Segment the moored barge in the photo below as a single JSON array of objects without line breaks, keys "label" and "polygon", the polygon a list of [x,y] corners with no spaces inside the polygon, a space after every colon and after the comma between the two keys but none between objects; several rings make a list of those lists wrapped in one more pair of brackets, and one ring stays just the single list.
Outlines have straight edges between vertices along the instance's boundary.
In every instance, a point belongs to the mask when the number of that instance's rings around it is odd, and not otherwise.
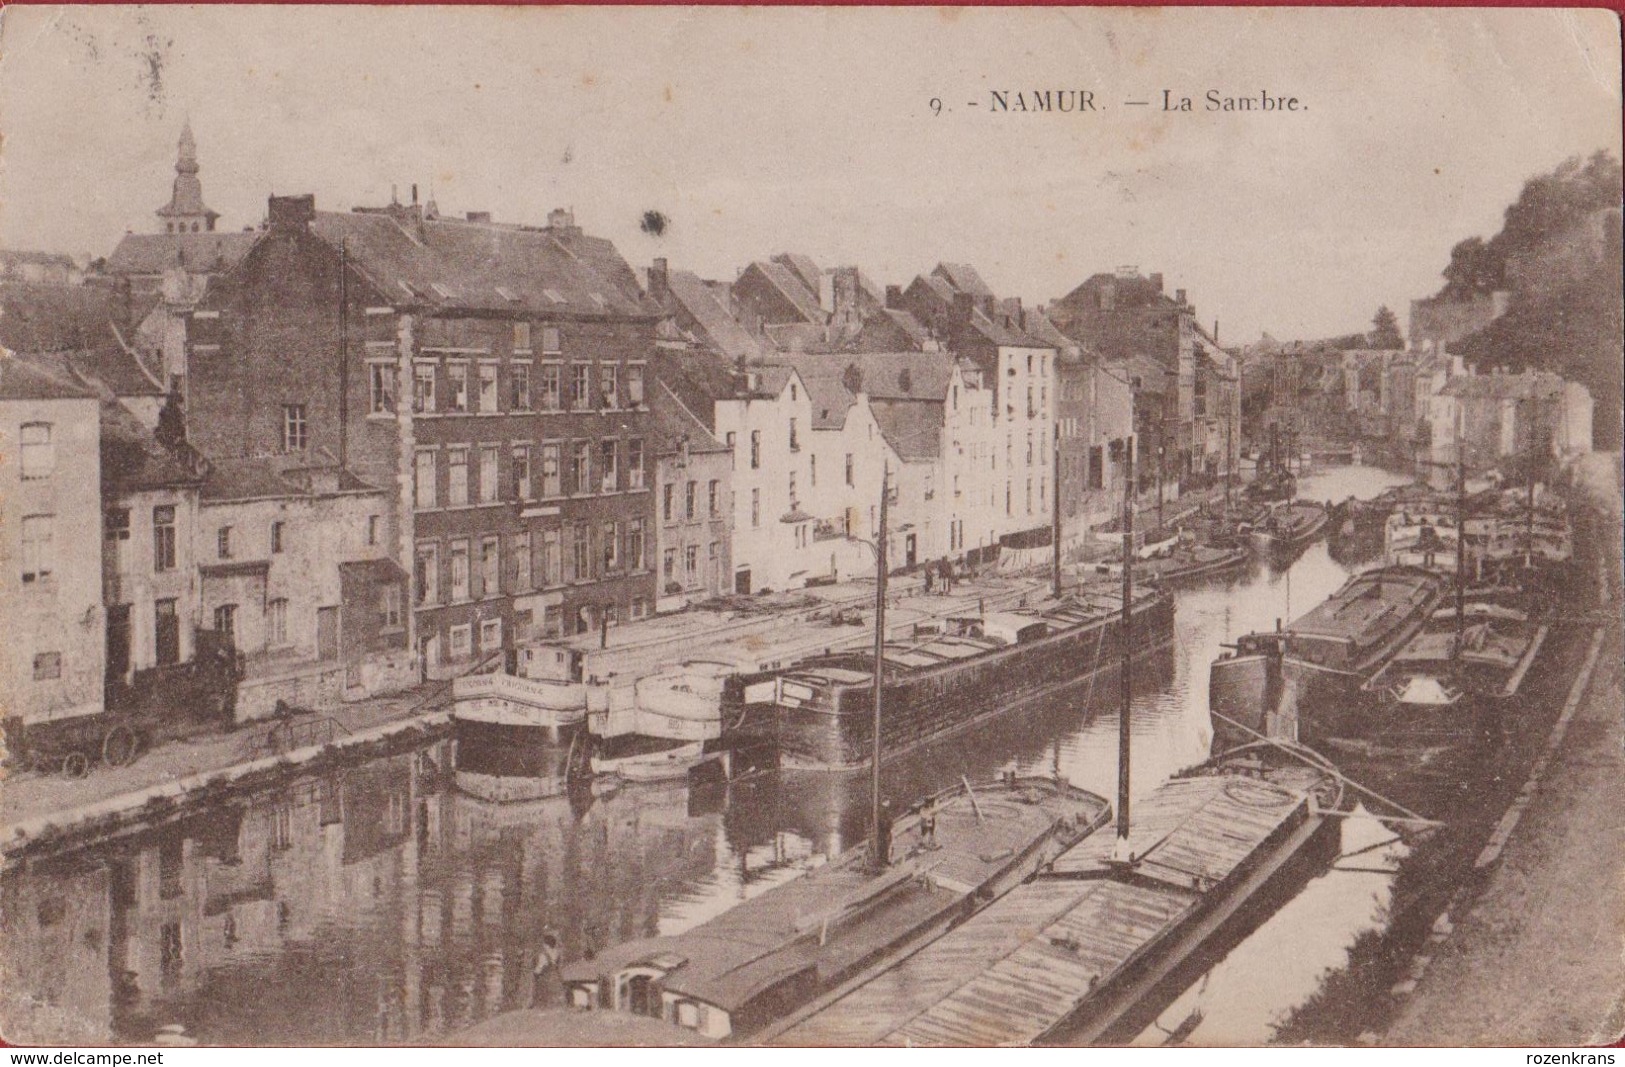
[{"label": "moored barge", "polygon": [[892,828],[891,863],[874,868],[867,845],[855,848],[686,932],[625,943],[562,967],[561,976],[571,1008],[648,1016],[714,1040],[737,1042],[847,982],[878,972],[1010,891],[1102,826],[1110,814],[1108,802],[1091,793],[1048,779],[1023,778],[961,789],[933,798],[934,837],[921,833],[918,816],[901,819]]},{"label": "moored barge", "polygon": [[[904,751],[1013,708],[1022,702],[1121,664],[1122,596],[1110,585],[1080,587],[1058,600],[1046,600],[1031,608],[949,618],[938,628],[885,642],[881,747],[886,755]],[[743,705],[765,703],[775,707],[780,758],[786,766],[834,771],[865,765],[873,746],[873,657],[866,651],[813,656],[780,671],[741,675],[730,681],[728,699]],[[1151,652],[1172,640],[1174,607],[1171,595],[1157,588],[1137,588],[1131,601],[1132,645],[1136,656]]]},{"label": "moored barge", "polygon": [[1121,1043],[1133,1038],[1193,976],[1195,968],[1211,965],[1211,949],[1272,910],[1298,880],[1321,868],[1338,836],[1326,810],[1338,801],[1334,783],[1312,769],[1265,777],[1263,770],[1241,770],[1240,760],[1208,764],[1135,802],[1136,823],[1124,846],[1108,833],[1097,833],[1062,855],[1041,873],[911,956],[865,982],[853,984],[763,1035],[772,1044],[799,1046],[1001,1046],[1043,1043]]},{"label": "moored barge", "polygon": [[1347,717],[1358,710],[1360,688],[1421,630],[1445,596],[1448,582],[1443,576],[1420,567],[1382,567],[1352,577],[1333,595],[1283,629],[1246,635],[1211,665],[1209,698],[1212,711],[1268,736],[1313,743],[1314,739],[1338,733]]}]

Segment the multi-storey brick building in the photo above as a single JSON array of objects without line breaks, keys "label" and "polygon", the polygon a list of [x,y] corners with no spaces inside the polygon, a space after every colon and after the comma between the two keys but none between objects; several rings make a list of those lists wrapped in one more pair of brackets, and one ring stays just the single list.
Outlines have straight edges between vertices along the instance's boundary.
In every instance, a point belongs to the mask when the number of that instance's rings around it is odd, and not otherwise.
[{"label": "multi-storey brick building", "polygon": [[317,212],[311,196],[271,198],[268,229],[235,269],[217,281],[190,319],[188,369],[192,439],[209,456],[283,455],[338,467],[393,493],[382,536],[412,579],[408,630],[429,674],[446,674],[519,640],[585,631],[652,611],[656,591],[652,562],[649,430],[644,380],[659,314],[610,242],[584,235],[568,212],[553,212],[545,227],[495,224],[482,212],[452,220],[416,203],[342,213]]}]

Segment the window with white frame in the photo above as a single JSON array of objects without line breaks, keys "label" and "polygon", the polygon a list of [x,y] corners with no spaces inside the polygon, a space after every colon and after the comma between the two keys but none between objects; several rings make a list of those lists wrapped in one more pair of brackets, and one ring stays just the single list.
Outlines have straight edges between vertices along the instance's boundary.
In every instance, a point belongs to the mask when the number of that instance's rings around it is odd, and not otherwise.
[{"label": "window with white frame", "polygon": [[553,498],[563,495],[560,461],[560,446],[556,443],[544,443],[541,447],[541,464],[542,486],[541,493],[544,498]]},{"label": "window with white frame", "polygon": [[480,647],[483,652],[493,652],[503,647],[503,627],[501,618],[482,619],[480,626]]},{"label": "window with white frame", "polygon": [[511,449],[510,479],[513,498],[520,501],[532,500],[533,492],[530,453],[530,446],[526,444],[514,444]]},{"label": "window with white frame", "polygon": [[542,330],[542,346],[544,354],[557,354],[562,351],[560,330],[556,327],[550,326],[544,326]]},{"label": "window with white frame", "polygon": [[512,536],[510,543],[510,557],[513,562],[514,592],[522,592],[530,590],[533,586],[532,571],[532,553],[531,536],[529,532],[522,532]]},{"label": "window with white frame", "polygon": [[538,390],[538,408],[544,411],[556,411],[561,409],[561,367],[557,364],[545,364],[539,369]]},{"label": "window with white frame", "polygon": [[174,570],[177,565],[177,545],[176,508],[172,505],[160,505],[153,508],[153,528],[154,572],[164,572]]},{"label": "window with white frame", "polygon": [[285,598],[274,598],[267,603],[266,614],[266,636],[267,644],[272,647],[280,647],[288,644],[288,607],[289,601]]},{"label": "window with white frame", "polygon": [[617,570],[620,564],[620,549],[617,523],[610,521],[606,521],[601,524],[600,540],[603,564],[603,569],[605,573]]},{"label": "window with white frame", "polygon": [[641,407],[644,402],[645,367],[640,364],[628,364],[626,371],[626,391],[628,404],[633,407]]},{"label": "window with white frame", "polygon": [[633,571],[642,570],[645,564],[645,549],[644,526],[643,520],[639,519],[629,520],[627,528],[626,549],[626,565],[628,569]]},{"label": "window with white frame", "polygon": [[483,503],[495,502],[499,497],[499,445],[483,445],[480,450],[480,467],[479,500]]},{"label": "window with white frame", "polygon": [[467,363],[448,363],[446,368],[447,386],[446,411],[456,413],[468,412],[468,368]]},{"label": "window with white frame", "polygon": [[645,473],[644,440],[640,438],[630,438],[627,444],[627,484],[629,489],[642,489],[645,484]]},{"label": "window with white frame", "polygon": [[531,323],[527,321],[513,322],[513,350],[518,351],[529,351],[532,346],[532,332]]},{"label": "window with white frame", "polygon": [[619,487],[617,454],[618,455],[617,441],[612,438],[604,438],[599,443],[599,461],[600,491],[604,493],[612,493],[617,491]]},{"label": "window with white frame", "polygon": [[466,448],[454,448],[448,450],[448,505],[455,506],[467,504],[469,499],[468,470],[468,452]]},{"label": "window with white frame", "polygon": [[512,411],[529,411],[531,406],[530,373],[530,365],[525,363],[513,363],[509,369],[510,400],[509,406]]},{"label": "window with white frame", "polygon": [[556,530],[548,530],[543,532],[542,553],[542,580],[545,587],[553,587],[563,583],[563,557],[560,531]]},{"label": "window with white frame", "polygon": [[129,574],[129,545],[131,537],[131,513],[129,508],[109,508],[105,514],[105,539],[107,543],[107,551],[114,573],[120,575]]},{"label": "window with white frame", "polygon": [[21,525],[21,559],[22,565],[21,580],[25,583],[43,582],[54,573],[54,515],[31,515],[23,517]]},{"label": "window with white frame", "polygon": [[470,599],[470,574],[469,545],[467,541],[460,540],[452,542],[449,549],[450,563],[450,597],[453,602],[461,602]]},{"label": "window with white frame", "polygon": [[572,451],[571,492],[578,494],[591,492],[590,475],[590,442],[583,440],[575,442]]},{"label": "window with white frame", "polygon": [[478,410],[482,413],[494,413],[499,410],[498,399],[498,365],[494,362],[483,362],[478,365]]},{"label": "window with white frame", "polygon": [[369,413],[374,414],[392,414],[395,409],[395,369],[392,364],[385,362],[373,362],[368,364],[369,374]]},{"label": "window with white frame", "polygon": [[233,533],[233,526],[221,526],[217,532],[217,557],[221,560],[230,560],[234,556]]},{"label": "window with white frame", "polygon": [[23,480],[38,480],[48,478],[54,470],[54,447],[52,437],[52,424],[43,422],[22,423],[19,435],[19,459],[20,475]]},{"label": "window with white frame", "polygon": [[284,550],[284,542],[286,522],[278,520],[270,523],[270,553],[275,554],[281,554]]},{"label": "window with white frame", "polygon": [[577,363],[571,366],[571,380],[570,407],[574,410],[581,410],[589,407],[590,376],[591,366],[585,363]]},{"label": "window with white frame", "polygon": [[380,628],[384,630],[400,629],[403,623],[400,586],[393,582],[378,585],[378,615]]},{"label": "window with white frame", "polygon": [[619,407],[618,379],[618,366],[612,362],[605,362],[600,365],[600,384],[601,406],[607,409],[614,409]]},{"label": "window with white frame", "polygon": [[437,506],[436,452],[431,449],[421,449],[416,451],[414,458],[414,476],[415,502],[418,509],[432,508]]},{"label": "window with white frame", "polygon": [[438,545],[431,542],[419,544],[416,549],[415,558],[415,599],[418,604],[436,604],[440,602],[440,571]]},{"label": "window with white frame", "polygon": [[480,549],[481,596],[487,598],[501,595],[500,539],[495,536],[489,536],[482,539]]},{"label": "window with white frame", "polygon": [[450,627],[448,634],[448,656],[455,659],[465,659],[472,654],[472,627],[468,624],[464,624]]},{"label": "window with white frame", "polygon": [[436,367],[428,363],[417,363],[413,369],[413,411],[419,413],[432,413],[437,410],[436,399]]},{"label": "window with white frame", "polygon": [[214,630],[229,643],[235,645],[236,641],[235,625],[237,609],[237,604],[224,604],[216,607],[213,614]]},{"label": "window with white frame", "polygon": [[282,412],[281,452],[291,452],[302,451],[308,447],[308,429],[307,410],[305,404],[283,404]]}]

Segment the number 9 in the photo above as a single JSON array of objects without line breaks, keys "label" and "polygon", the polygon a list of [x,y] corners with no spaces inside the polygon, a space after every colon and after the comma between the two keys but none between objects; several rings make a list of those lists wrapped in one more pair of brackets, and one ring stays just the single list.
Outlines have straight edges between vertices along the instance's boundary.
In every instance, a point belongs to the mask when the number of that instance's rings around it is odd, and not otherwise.
[{"label": "number 9", "polygon": [[934,115],[941,115],[943,105],[941,98],[930,98],[928,104]]}]

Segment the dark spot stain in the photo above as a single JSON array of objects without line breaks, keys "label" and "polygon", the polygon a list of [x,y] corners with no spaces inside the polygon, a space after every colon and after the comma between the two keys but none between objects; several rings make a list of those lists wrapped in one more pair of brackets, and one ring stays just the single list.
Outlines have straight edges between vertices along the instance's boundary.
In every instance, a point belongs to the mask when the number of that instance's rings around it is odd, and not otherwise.
[{"label": "dark spot stain", "polygon": [[568,164],[572,162],[573,158],[573,149],[571,146],[567,146],[563,154],[561,162],[564,164]]},{"label": "dark spot stain", "polygon": [[669,218],[660,211],[651,209],[643,213],[640,223],[640,227],[644,233],[657,237],[663,236],[670,224]]}]

